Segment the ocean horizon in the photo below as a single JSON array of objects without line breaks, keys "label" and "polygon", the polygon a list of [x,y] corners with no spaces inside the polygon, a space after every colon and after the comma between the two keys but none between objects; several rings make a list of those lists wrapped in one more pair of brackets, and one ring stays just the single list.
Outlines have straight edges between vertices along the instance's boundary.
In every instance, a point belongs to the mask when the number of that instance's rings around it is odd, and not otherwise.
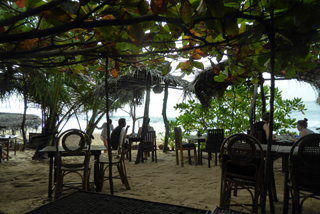
[{"label": "ocean horizon", "polygon": [[[316,130],[316,128],[320,128],[320,106],[314,101],[303,101],[307,109],[304,115],[297,111],[293,111],[290,115],[291,118],[295,118],[297,120],[302,120],[306,117],[308,120],[308,128],[316,133],[320,133],[320,130]],[[149,112],[150,121],[150,125],[153,126],[157,134],[166,132],[165,131],[162,114],[163,98],[163,94],[153,94],[152,92],[151,96]],[[169,97],[167,105],[167,116],[168,120],[173,120],[179,115],[179,111],[174,109],[175,105],[183,101],[182,91],[172,90],[169,93]],[[127,124],[131,127],[128,131],[128,133],[131,133],[133,124],[132,119],[127,112],[129,112],[129,106],[125,106],[123,110],[119,109],[118,111],[109,113],[109,117],[113,122],[113,126],[116,127],[120,118],[126,118]],[[8,102],[4,102],[0,103],[0,112],[7,113],[23,113],[23,102],[13,99]],[[61,126],[60,129],[65,130],[73,128],[84,130],[86,127],[86,122],[87,118],[86,115],[77,115],[79,122],[79,124],[76,117],[71,117],[67,124]],[[28,107],[27,114],[33,114],[39,116],[41,119],[41,110],[37,108]],[[144,111],[144,105],[137,107],[136,114],[136,118],[143,117]],[[138,127],[142,126],[142,119],[139,119],[136,123],[134,133],[137,133]],[[105,116],[98,124],[99,128],[106,120]],[[288,130],[291,132],[297,132],[299,131],[295,128]],[[96,128],[93,133],[99,133],[102,131]],[[90,112],[87,114],[90,115]],[[1,126],[1,120],[0,123]]]}]

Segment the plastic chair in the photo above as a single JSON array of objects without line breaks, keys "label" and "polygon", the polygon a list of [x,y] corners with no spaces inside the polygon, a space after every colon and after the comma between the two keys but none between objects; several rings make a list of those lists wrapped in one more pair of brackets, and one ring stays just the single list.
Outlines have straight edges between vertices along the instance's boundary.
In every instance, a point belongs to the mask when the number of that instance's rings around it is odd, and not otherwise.
[{"label": "plastic chair", "polygon": [[296,142],[292,147],[289,156],[290,163],[288,168],[289,172],[289,179],[287,183],[290,192],[292,196],[293,212],[291,213],[302,213],[302,206],[306,199],[310,198],[314,198],[319,199],[320,193],[320,134],[310,134],[303,137]]},{"label": "plastic chair", "polygon": [[[120,155],[116,156],[112,155],[112,165],[114,165],[117,167],[118,173],[117,175],[111,177],[117,179],[121,179],[122,182],[125,186],[128,191],[130,187],[127,176],[126,171],[124,159],[126,152],[125,148],[124,150],[125,140],[126,130],[124,127],[121,131],[119,140],[118,153]],[[110,165],[109,158],[104,158],[99,161],[99,169],[100,167],[99,176],[99,186],[98,191],[101,192],[102,190],[104,181],[109,180],[109,174],[105,176],[105,172],[108,171]]]},{"label": "plastic chair", "polygon": [[[158,162],[157,161],[157,154],[156,137],[156,132],[154,131],[147,131],[144,137],[144,143],[142,147],[142,152],[152,152],[152,161]],[[141,161],[144,162],[144,159],[142,154],[141,159]]]},{"label": "plastic chair", "polygon": [[208,154],[208,166],[210,169],[211,153],[215,153],[215,165],[217,165],[217,153],[220,152],[220,148],[222,143],[224,139],[224,129],[208,129],[208,135],[206,143],[205,148],[201,150],[200,156],[201,164],[202,166],[202,152],[207,152]]},{"label": "plastic chair", "polygon": [[[260,195],[261,182],[263,177],[264,161],[264,156],[262,148],[260,144],[256,139],[249,135],[243,134],[234,134],[225,139],[221,146],[220,155],[221,153],[221,170],[222,168],[221,177],[220,202],[220,207],[230,208],[228,206],[252,206],[252,213],[258,213],[258,202]],[[231,190],[245,189],[249,191],[252,199],[252,204],[247,204],[231,203]]]},{"label": "plastic chair", "polygon": [[[182,134],[181,129],[180,127],[176,127],[174,128],[175,136],[175,142],[176,160],[176,164],[179,165],[179,159],[178,152],[180,149],[181,166],[184,167],[184,158],[188,158],[189,160],[189,164],[191,164],[191,158],[193,157],[195,160],[195,165],[197,165],[197,158],[196,145],[192,143],[182,143]],[[186,157],[183,156],[183,151],[186,150],[188,151],[188,156]],[[194,155],[192,156],[191,157],[190,150],[194,150]]]},{"label": "plastic chair", "polygon": [[[58,138],[55,143],[56,147],[56,153],[55,157],[56,165],[56,176],[55,195],[55,199],[58,199],[60,197],[64,187],[70,188],[72,189],[80,187],[75,186],[80,183],[63,183],[64,177],[71,173],[75,173],[80,176],[82,181],[81,184],[83,190],[87,191],[89,187],[89,183],[90,169],[89,163],[91,155],[90,151],[91,145],[91,140],[89,136],[84,132],[80,130],[76,129],[71,129],[62,133]],[[80,160],[74,160],[78,155],[84,157]],[[61,147],[59,145],[60,141],[64,151],[61,151]]]}]

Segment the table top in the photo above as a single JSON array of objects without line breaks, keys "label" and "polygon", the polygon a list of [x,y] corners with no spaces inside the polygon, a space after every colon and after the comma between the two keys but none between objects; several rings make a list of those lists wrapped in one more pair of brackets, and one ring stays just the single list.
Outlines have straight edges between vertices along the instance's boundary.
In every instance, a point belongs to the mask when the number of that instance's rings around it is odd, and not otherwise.
[{"label": "table top", "polygon": [[181,206],[142,200],[123,197],[105,194],[90,192],[79,191],[70,194],[66,196],[47,204],[27,213],[32,214],[40,214],[44,213],[49,214],[65,213],[74,214],[83,214],[87,213],[96,214],[101,214],[105,213],[114,214],[124,213],[141,214],[151,214],[149,213],[158,214],[162,213],[171,214],[181,213],[188,214],[203,214],[210,213],[210,211]]},{"label": "table top", "polygon": [[0,139],[6,140],[9,139],[13,139],[19,137],[19,135],[0,135]]},{"label": "table top", "polygon": [[[98,151],[107,150],[107,148],[103,145],[91,145],[90,151]],[[46,146],[46,147],[39,151],[40,152],[56,152],[56,146]],[[64,151],[63,147],[59,146],[59,151],[63,152]],[[84,150],[86,150],[85,148]]]},{"label": "table top", "polygon": [[190,136],[185,136],[183,137],[189,140],[206,140],[207,139],[207,135],[203,135],[199,136],[195,135],[188,135]]}]

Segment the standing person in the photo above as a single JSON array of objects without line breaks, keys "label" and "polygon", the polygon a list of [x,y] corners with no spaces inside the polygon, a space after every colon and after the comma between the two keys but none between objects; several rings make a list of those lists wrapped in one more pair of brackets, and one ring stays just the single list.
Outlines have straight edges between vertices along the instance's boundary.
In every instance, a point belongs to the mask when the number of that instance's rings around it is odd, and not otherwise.
[{"label": "standing person", "polygon": [[[113,131],[111,135],[111,148],[114,149],[118,149],[120,136],[122,128],[124,128],[126,126],[126,122],[125,118],[120,118],[118,121],[118,125]],[[128,125],[126,128],[126,132],[127,133],[127,131],[130,126]],[[132,134],[127,135],[127,134],[126,135],[125,138],[129,137]]]},{"label": "standing person", "polygon": [[307,123],[308,119],[306,118],[303,119],[305,120],[299,120],[297,123],[297,128],[299,131],[299,136],[297,139],[292,133],[288,132],[288,133],[292,138],[293,136],[294,142],[295,142],[302,137],[307,135],[310,134],[315,133],[312,130],[308,129],[307,128],[308,124]]},{"label": "standing person", "polygon": [[257,132],[261,131],[262,135],[262,144],[267,144],[269,136],[269,118],[270,114],[268,112],[264,112],[262,116],[262,121],[258,122],[257,121],[254,125],[253,136],[257,138]]},{"label": "standing person", "polygon": [[100,139],[102,140],[106,148],[108,148],[108,135],[107,131],[109,127],[110,131],[110,135],[111,137],[111,133],[114,129],[112,122],[112,121],[113,120],[109,119],[107,124],[106,122],[100,127],[96,126],[97,129],[103,129],[100,135]]},{"label": "standing person", "polygon": [[[147,121],[147,131],[154,131],[154,128],[151,126],[150,126],[149,122],[150,124],[150,118],[148,118]],[[137,138],[140,139],[141,137],[142,127],[140,127],[138,131]],[[147,160],[147,158],[148,152],[144,152],[144,159]]]}]

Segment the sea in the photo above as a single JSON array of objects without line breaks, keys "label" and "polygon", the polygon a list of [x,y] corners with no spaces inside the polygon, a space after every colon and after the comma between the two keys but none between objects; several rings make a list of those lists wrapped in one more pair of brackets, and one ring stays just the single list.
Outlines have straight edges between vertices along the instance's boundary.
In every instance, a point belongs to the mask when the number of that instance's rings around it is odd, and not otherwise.
[{"label": "sea", "polygon": [[[164,134],[165,129],[163,121],[162,111],[163,103],[163,94],[157,94],[151,93],[150,106],[149,110],[150,124],[155,129],[157,134]],[[295,118],[297,120],[302,120],[306,117],[308,120],[308,128],[312,130],[316,133],[320,133],[320,130],[316,130],[316,128],[320,128],[320,105],[313,101],[304,101],[306,108],[305,115],[297,111],[293,111],[290,115],[291,118]],[[135,126],[135,130],[132,130],[133,125],[133,121],[129,114],[129,106],[123,106],[123,108],[109,114],[110,119],[112,119],[114,128],[118,125],[118,120],[121,118],[125,118],[128,126],[129,124],[131,127],[128,131],[130,134],[131,132],[138,133],[138,127],[142,126],[142,119],[137,120]],[[167,116],[168,120],[174,120],[180,113],[179,111],[174,109],[175,105],[184,101],[182,91],[170,89],[169,92],[169,98],[167,104]],[[24,105],[22,101],[16,98],[13,98],[8,101],[0,103],[0,112],[15,113],[23,113],[23,107]],[[62,129],[63,130],[74,128],[85,130],[86,126],[86,122],[87,118],[86,115],[78,115],[79,124],[76,117],[72,117],[68,122]],[[37,115],[41,118],[41,110],[37,108],[28,107],[27,114],[32,114]],[[136,117],[142,117],[144,113],[144,104],[136,109]],[[106,121],[106,117],[99,122],[98,126],[100,126]],[[288,130],[291,132],[297,132],[299,131],[295,128]],[[96,128],[93,133],[99,133],[102,131]],[[90,112],[87,114],[90,115]]]}]

